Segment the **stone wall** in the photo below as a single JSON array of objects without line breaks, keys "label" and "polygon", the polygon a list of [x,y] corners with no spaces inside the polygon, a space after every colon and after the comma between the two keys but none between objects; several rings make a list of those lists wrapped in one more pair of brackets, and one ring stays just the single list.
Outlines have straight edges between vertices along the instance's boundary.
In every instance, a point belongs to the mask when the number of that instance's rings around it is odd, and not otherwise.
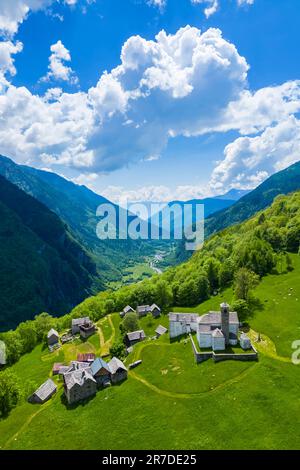
[{"label": "stone wall", "polygon": [[196,362],[199,363],[203,362],[211,358],[216,362],[220,362],[226,360],[250,361],[258,361],[258,355],[257,351],[253,345],[251,351],[248,353],[243,353],[239,354],[235,353],[234,354],[228,353],[216,353],[213,351],[203,352],[199,352],[197,348],[193,339],[192,335],[189,335],[191,341],[194,357]]},{"label": "stone wall", "polygon": [[213,357],[213,353],[212,351],[206,352],[199,352],[194,342],[192,335],[189,335],[190,337],[191,342],[195,360],[198,364],[199,363],[203,362]]},{"label": "stone wall", "polygon": [[247,353],[238,354],[222,353],[214,353],[213,356],[213,360],[216,362],[220,362],[226,360],[250,361],[255,361],[258,359],[258,355],[256,350],[251,348],[251,352]]}]

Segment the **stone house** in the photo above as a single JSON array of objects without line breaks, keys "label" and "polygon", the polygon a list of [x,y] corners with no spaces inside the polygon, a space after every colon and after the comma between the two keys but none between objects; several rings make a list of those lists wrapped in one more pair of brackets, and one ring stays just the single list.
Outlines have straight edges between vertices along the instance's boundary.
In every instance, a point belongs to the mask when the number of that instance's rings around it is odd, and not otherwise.
[{"label": "stone house", "polygon": [[122,310],[124,311],[120,312],[120,316],[123,317],[128,313],[130,312],[133,313],[131,312],[135,313],[135,310],[129,305],[128,305]]},{"label": "stone house", "polygon": [[243,332],[240,336],[240,345],[242,349],[247,350],[252,348],[251,341],[247,334]]},{"label": "stone house", "polygon": [[89,362],[71,361],[70,365],[68,367],[68,371],[66,372],[70,372],[81,369],[85,369],[90,367],[90,363]]},{"label": "stone house", "polygon": [[64,388],[66,397],[69,404],[73,404],[88,398],[96,394],[97,390],[97,383],[92,374],[91,368],[88,367],[75,370],[64,374]]},{"label": "stone house", "polygon": [[47,337],[48,346],[53,346],[59,343],[59,336],[58,332],[54,329],[53,328],[48,332]]},{"label": "stone house", "polygon": [[118,383],[126,379],[127,379],[127,373],[128,375],[127,369],[125,366],[122,361],[115,357],[114,357],[109,361],[108,365],[110,370],[111,376],[111,382],[114,384]]},{"label": "stone house", "polygon": [[150,311],[150,305],[141,305],[137,307],[136,312],[139,318],[147,315]]},{"label": "stone house", "polygon": [[162,335],[167,333],[168,329],[161,325],[160,325],[156,328],[155,332],[157,337],[163,336]]},{"label": "stone house", "polygon": [[142,305],[137,307],[136,312],[139,318],[145,316],[149,313],[151,313],[154,318],[159,317],[161,314],[161,309],[155,304],[150,305]]},{"label": "stone house", "polygon": [[85,324],[89,324],[90,322],[90,318],[88,317],[83,317],[81,318],[76,318],[72,319],[72,324],[71,328],[72,332],[73,335],[79,333],[80,333],[80,326]]},{"label": "stone house", "polygon": [[28,401],[32,403],[37,403],[42,404],[46,402],[48,400],[56,393],[57,389],[57,388],[54,382],[50,379],[49,379],[41,385],[29,398]]},{"label": "stone house", "polygon": [[91,372],[93,376],[96,381],[98,386],[102,387],[105,386],[110,385],[111,379],[111,374],[109,365],[101,358],[96,358],[94,362],[92,363],[91,368]]},{"label": "stone house", "polygon": [[96,332],[96,328],[93,322],[89,321],[87,323],[81,324],[79,328],[80,336],[82,339],[86,339],[91,336]]},{"label": "stone house", "polygon": [[153,317],[156,318],[160,316],[161,314],[161,310],[156,304],[152,304],[150,307],[150,311]]},{"label": "stone house", "polygon": [[197,331],[197,322],[199,315],[195,313],[174,313],[170,312],[169,315],[169,333],[171,339],[182,335]]},{"label": "stone house", "polygon": [[78,353],[77,356],[77,361],[80,362],[91,363],[96,359],[96,355],[93,353]]},{"label": "stone house", "polygon": [[73,372],[77,370],[81,370],[90,367],[90,363],[88,362],[71,361],[70,365],[61,365],[58,370],[59,377],[60,376],[64,376],[64,374]]},{"label": "stone house", "polygon": [[136,331],[127,333],[125,337],[125,342],[128,348],[132,346],[138,342],[143,341],[146,337],[145,332],[142,330],[138,330]]}]

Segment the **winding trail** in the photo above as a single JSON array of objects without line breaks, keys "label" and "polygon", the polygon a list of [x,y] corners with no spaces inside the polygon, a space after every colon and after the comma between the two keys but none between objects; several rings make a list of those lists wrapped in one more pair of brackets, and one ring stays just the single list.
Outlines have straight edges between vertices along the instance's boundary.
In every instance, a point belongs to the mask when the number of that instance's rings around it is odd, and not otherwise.
[{"label": "winding trail", "polygon": [[105,341],[103,332],[101,328],[101,324],[99,322],[98,329],[99,340],[100,346],[100,350],[102,354],[102,348],[104,347]]},{"label": "winding trail", "polygon": [[211,389],[200,392],[187,394],[188,393],[180,393],[172,392],[165,390],[159,388],[149,382],[134,372],[129,370],[129,375],[133,378],[141,383],[146,386],[153,391],[159,394],[170,398],[185,399],[204,397],[208,394],[211,394],[219,390],[238,382],[243,379],[252,371],[258,366],[258,363],[254,363],[253,365],[233,378],[226,381],[218,385]]},{"label": "winding trail", "polygon": [[[238,382],[246,376],[260,364],[254,362],[253,365],[244,371],[232,378],[222,383],[217,385],[213,388],[199,392],[193,393],[183,393],[173,392],[166,390],[162,389],[151,383],[137,373],[132,370],[129,370],[129,376],[130,376],[144,385],[156,393],[170,398],[187,399],[204,396],[215,392],[223,388]],[[147,347],[152,346],[161,346],[161,343],[150,342],[148,343],[140,343],[141,346],[135,351],[134,357],[134,361],[138,360],[141,356],[141,352]],[[172,346],[172,343],[162,343],[166,346]]]},{"label": "winding trail", "polygon": [[[101,355],[105,356],[109,354],[109,350],[113,343],[115,338],[116,330],[115,332],[115,327],[112,320],[112,316],[108,314],[105,318],[98,323],[98,331],[100,342],[100,347]],[[101,328],[101,323],[104,323],[104,321],[108,321],[111,328],[111,334],[110,338],[106,341],[105,340],[103,332]]]},{"label": "winding trail", "polygon": [[[173,392],[161,389],[149,382],[134,371],[130,370],[129,375],[156,393],[169,397],[181,399],[186,399],[204,396],[209,393],[210,394],[228,386],[238,382],[246,376],[260,364],[254,362],[253,366],[247,369],[238,375],[216,386],[212,389],[196,393],[186,394]],[[258,352],[272,359],[287,363],[290,363],[290,358],[277,355],[276,347],[272,340],[264,334],[261,337],[261,341],[257,342],[258,333],[251,329],[248,334],[251,340]],[[140,359],[142,351],[149,346],[160,346],[160,344],[151,342],[152,343],[140,343],[140,345],[134,352],[133,361]],[[170,342],[163,345],[171,346]]]},{"label": "winding trail", "polygon": [[108,315],[108,320],[110,324],[112,332],[112,333],[108,341],[106,342],[108,342],[110,346],[114,343],[116,333],[114,323],[113,325],[112,316],[110,315]]}]

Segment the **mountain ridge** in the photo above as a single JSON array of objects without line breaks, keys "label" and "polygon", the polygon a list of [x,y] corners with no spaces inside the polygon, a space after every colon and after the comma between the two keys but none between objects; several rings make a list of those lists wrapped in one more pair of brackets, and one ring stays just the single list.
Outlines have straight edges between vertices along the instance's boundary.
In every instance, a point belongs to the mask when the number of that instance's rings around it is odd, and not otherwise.
[{"label": "mountain ridge", "polygon": [[233,224],[239,223],[249,218],[257,212],[269,206],[278,195],[283,194],[287,194],[300,189],[300,160],[285,169],[273,174],[256,188],[241,198],[231,206],[215,213],[205,221],[205,235],[207,237],[214,233],[224,229]]},{"label": "mountain ridge", "polygon": [[[59,216],[68,226],[76,239],[81,243],[94,259],[100,275],[105,283],[122,278],[122,271],[127,265],[129,259],[141,256],[139,251],[140,241],[124,240],[101,240],[97,237],[96,228],[100,219],[96,214],[97,207],[101,204],[106,203],[112,204],[117,210],[117,214],[123,209],[84,186],[80,186],[54,173],[17,164],[7,157],[0,156],[0,174],[31,196],[38,200]],[[149,250],[150,246],[144,246],[142,249]]]}]

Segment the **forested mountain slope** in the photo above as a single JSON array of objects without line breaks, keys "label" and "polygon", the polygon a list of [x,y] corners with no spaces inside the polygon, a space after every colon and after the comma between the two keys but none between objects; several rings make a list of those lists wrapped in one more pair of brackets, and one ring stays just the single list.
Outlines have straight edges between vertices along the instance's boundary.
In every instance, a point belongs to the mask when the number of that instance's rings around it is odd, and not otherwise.
[{"label": "forested mountain slope", "polygon": [[1,301],[0,324],[0,330],[15,326],[20,322],[31,318],[45,310],[54,314],[61,314],[66,312],[92,292],[91,286],[98,283],[96,265],[83,248],[72,237],[67,228],[55,213],[8,181],[0,175],[0,297]]},{"label": "forested mountain slope", "polygon": [[[96,228],[100,218],[96,216],[97,207],[101,204],[111,202],[95,193],[84,186],[77,185],[54,173],[35,169],[24,165],[18,165],[8,158],[0,155],[0,174],[26,192],[41,202],[58,215],[70,228],[75,237],[92,255],[97,266],[103,284],[108,281],[121,279],[123,270],[128,264],[129,259],[140,260],[143,255],[153,248],[148,244],[130,240],[101,240],[97,237]],[[117,222],[120,211],[125,211],[114,203],[117,213]],[[128,214],[130,220],[132,215]]]},{"label": "forested mountain slope", "polygon": [[282,194],[287,194],[300,189],[300,161],[279,172],[274,174],[255,189],[238,200],[236,203],[229,207],[215,213],[206,220],[205,228],[206,237],[233,224],[241,222],[249,218],[257,212],[269,206],[277,195]]}]

